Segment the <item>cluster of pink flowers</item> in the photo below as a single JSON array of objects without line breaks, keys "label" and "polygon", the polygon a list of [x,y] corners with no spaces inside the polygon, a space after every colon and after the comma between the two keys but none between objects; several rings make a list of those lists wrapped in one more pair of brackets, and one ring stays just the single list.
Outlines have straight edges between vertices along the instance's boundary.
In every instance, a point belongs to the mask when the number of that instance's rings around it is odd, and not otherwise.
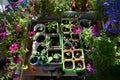
[{"label": "cluster of pink flowers", "polygon": [[94,69],[91,63],[88,63],[87,66],[87,70],[92,73],[95,73],[96,71],[96,69]]},{"label": "cluster of pink flowers", "polygon": [[11,44],[11,46],[9,48],[10,51],[13,51],[19,48],[19,44],[15,43],[13,44]]},{"label": "cluster of pink flowers", "polygon": [[36,34],[36,31],[29,31],[28,34],[29,35],[31,36]]},{"label": "cluster of pink flowers", "polygon": [[74,34],[79,34],[83,29],[83,27],[79,27],[77,23],[75,24],[74,25],[73,30]]}]

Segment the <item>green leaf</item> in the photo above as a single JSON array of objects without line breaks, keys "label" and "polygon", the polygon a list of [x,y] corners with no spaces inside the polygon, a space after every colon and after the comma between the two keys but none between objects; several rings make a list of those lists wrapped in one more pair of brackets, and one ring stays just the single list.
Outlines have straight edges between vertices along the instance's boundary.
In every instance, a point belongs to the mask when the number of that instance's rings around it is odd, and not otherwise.
[{"label": "green leaf", "polygon": [[58,53],[57,53],[55,54],[54,54],[53,58],[58,59],[62,56]]},{"label": "green leaf", "polygon": [[48,57],[48,59],[47,63],[50,63],[53,59],[53,57]]}]

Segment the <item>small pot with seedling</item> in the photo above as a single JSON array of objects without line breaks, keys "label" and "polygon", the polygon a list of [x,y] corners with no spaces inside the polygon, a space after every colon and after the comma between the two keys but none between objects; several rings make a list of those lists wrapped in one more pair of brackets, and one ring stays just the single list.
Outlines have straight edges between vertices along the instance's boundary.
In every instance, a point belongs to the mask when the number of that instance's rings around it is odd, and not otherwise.
[{"label": "small pot with seedling", "polygon": [[32,54],[29,58],[29,63],[33,66],[39,66],[40,64],[39,60],[40,62],[40,58],[38,54],[39,53],[36,53]]},{"label": "small pot with seedling", "polygon": [[75,60],[75,69],[78,70],[83,70],[84,68],[84,64],[82,60]]},{"label": "small pot with seedling", "polygon": [[75,67],[73,65],[73,61],[71,60],[66,60],[68,61],[64,61],[63,66],[64,64],[63,69],[64,70],[71,70]]},{"label": "small pot with seedling", "polygon": [[55,50],[52,49],[48,50],[48,54],[47,54],[49,59],[50,57],[51,59],[52,60],[48,63],[53,64],[61,64],[62,54],[61,56],[62,52],[61,54],[61,49],[57,49]]},{"label": "small pot with seedling", "polygon": [[78,41],[80,39],[79,34],[74,34],[73,32],[72,37],[73,42],[74,41]]},{"label": "small pot with seedling", "polygon": [[34,26],[34,31],[39,32],[44,32],[45,30],[45,25],[43,24],[38,24]]},{"label": "small pot with seedling", "polygon": [[60,35],[58,34],[54,35],[48,35],[47,38],[46,42],[47,40],[47,46],[48,44],[49,48],[54,47],[60,47]]},{"label": "small pot with seedling", "polygon": [[72,50],[66,50],[62,51],[65,53],[63,53],[64,59],[72,59],[73,55]]},{"label": "small pot with seedling", "polygon": [[46,25],[46,33],[58,33],[58,29],[59,31],[58,26],[58,22],[54,21],[52,22],[48,22]]},{"label": "small pot with seedling", "polygon": [[82,58],[83,54],[83,50],[81,49],[74,49],[73,53],[75,58]]},{"label": "small pot with seedling", "polygon": [[63,45],[64,43],[64,49],[73,49],[73,45],[71,41],[67,40],[65,41],[64,41]]},{"label": "small pot with seedling", "polygon": [[61,28],[63,32],[70,32],[70,28],[69,19],[62,19],[61,22]]},{"label": "small pot with seedling", "polygon": [[69,33],[64,33],[63,37],[64,41],[66,40],[70,40],[71,38],[71,34]]},{"label": "small pot with seedling", "polygon": [[80,41],[73,41],[74,50],[75,49],[80,49],[81,47]]}]

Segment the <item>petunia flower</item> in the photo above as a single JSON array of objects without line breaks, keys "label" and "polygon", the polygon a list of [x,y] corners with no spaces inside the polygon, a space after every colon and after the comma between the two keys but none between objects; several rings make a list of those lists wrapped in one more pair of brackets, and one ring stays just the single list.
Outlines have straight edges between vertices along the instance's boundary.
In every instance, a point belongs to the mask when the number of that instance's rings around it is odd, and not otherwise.
[{"label": "petunia flower", "polygon": [[16,55],[13,59],[13,62],[16,64],[20,62],[20,58],[17,56]]},{"label": "petunia flower", "polygon": [[18,23],[15,23],[14,26],[17,31],[20,32],[22,31],[20,28]]},{"label": "petunia flower", "polygon": [[97,26],[96,25],[92,25],[92,35],[93,37],[97,37],[101,34],[99,34],[99,30]]},{"label": "petunia flower", "polygon": [[22,3],[24,0],[19,0],[18,2]]},{"label": "petunia flower", "polygon": [[29,36],[36,34],[36,31],[30,31],[29,30],[28,35],[31,35]]},{"label": "petunia flower", "polygon": [[78,24],[74,24],[73,30],[74,34],[79,34],[83,29],[83,27],[78,27]]},{"label": "petunia flower", "polygon": [[13,73],[12,76],[12,78],[18,78],[19,76],[19,74],[17,74]]},{"label": "petunia flower", "polygon": [[10,51],[13,51],[19,48],[19,45],[16,43],[12,44],[11,44],[9,48]]},{"label": "petunia flower", "polygon": [[87,66],[87,70],[92,73],[95,73],[96,71],[97,70],[93,68],[90,62],[89,64],[88,62]]}]

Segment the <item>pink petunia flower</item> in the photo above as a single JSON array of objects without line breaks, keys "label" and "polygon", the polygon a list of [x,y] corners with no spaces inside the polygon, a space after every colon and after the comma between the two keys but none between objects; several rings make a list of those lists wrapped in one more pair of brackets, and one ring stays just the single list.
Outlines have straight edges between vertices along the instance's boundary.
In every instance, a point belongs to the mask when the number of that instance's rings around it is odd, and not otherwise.
[{"label": "pink petunia flower", "polygon": [[36,31],[30,31],[29,30],[28,35],[32,35],[36,34]]},{"label": "pink petunia flower", "polygon": [[12,44],[11,44],[9,48],[10,51],[13,51],[19,48],[19,45],[16,43]]},{"label": "pink petunia flower", "polygon": [[24,0],[19,0],[18,2],[22,3]]}]

